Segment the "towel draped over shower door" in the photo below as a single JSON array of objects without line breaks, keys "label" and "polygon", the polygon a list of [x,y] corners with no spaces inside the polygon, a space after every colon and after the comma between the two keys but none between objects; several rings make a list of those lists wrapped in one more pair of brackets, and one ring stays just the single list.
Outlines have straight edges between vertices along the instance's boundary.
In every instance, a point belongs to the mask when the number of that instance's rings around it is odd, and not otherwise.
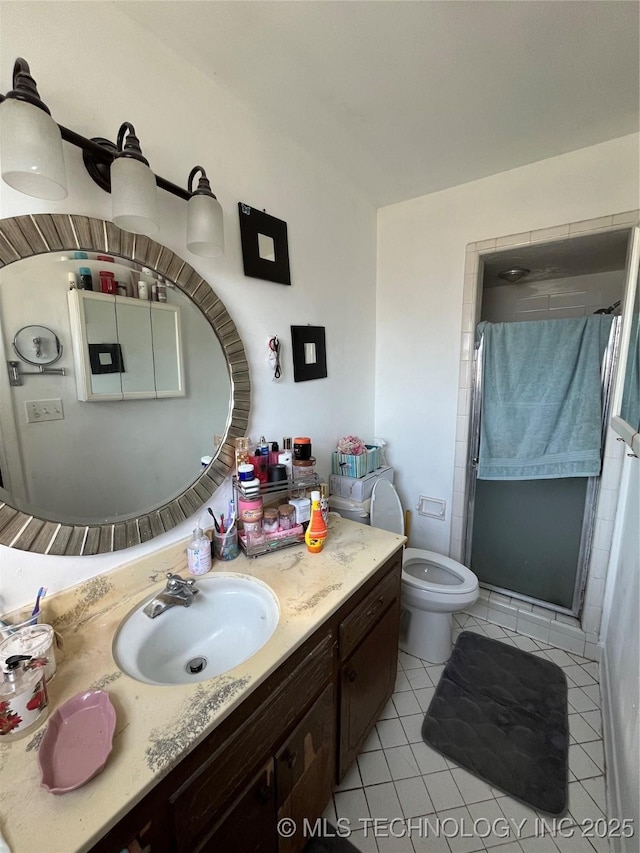
[{"label": "towel draped over shower door", "polygon": [[601,466],[602,402],[601,395],[601,365],[614,317],[609,314],[579,318],[503,323],[480,322],[476,333],[483,338],[483,366],[480,444],[477,478],[489,480],[526,480],[598,476]]}]

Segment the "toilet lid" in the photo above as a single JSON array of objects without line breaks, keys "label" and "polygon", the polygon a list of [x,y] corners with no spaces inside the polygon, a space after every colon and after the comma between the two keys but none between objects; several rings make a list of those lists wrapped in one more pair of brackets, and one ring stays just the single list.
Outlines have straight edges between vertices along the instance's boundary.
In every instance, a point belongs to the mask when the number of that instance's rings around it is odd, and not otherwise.
[{"label": "toilet lid", "polygon": [[393,485],[387,479],[379,478],[374,484],[371,497],[370,520],[371,526],[389,531],[404,536],[404,518],[401,503]]}]

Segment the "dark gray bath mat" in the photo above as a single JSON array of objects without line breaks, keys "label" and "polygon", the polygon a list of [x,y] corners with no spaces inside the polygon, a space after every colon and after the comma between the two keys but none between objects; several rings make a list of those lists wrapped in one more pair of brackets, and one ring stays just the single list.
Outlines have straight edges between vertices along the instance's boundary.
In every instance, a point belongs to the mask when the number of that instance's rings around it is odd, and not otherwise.
[{"label": "dark gray bath mat", "polygon": [[560,815],[566,810],[568,786],[568,750],[569,746],[567,684],[563,670],[552,662],[493,639],[465,631],[460,634],[434,694],[422,726],[422,737],[427,744],[492,785],[530,806],[553,815]]},{"label": "dark gray bath mat", "polygon": [[328,821],[325,825],[326,837],[311,838],[304,847],[303,853],[359,853],[358,849],[346,838],[338,835],[336,830]]}]

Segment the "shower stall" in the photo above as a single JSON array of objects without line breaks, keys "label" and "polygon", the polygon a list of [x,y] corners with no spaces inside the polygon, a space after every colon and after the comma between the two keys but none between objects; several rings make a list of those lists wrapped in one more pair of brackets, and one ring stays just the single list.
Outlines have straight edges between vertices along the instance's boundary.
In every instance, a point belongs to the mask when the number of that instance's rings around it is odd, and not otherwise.
[{"label": "shower stall", "polygon": [[[473,367],[471,415],[467,473],[467,507],[464,537],[464,562],[477,575],[482,587],[572,616],[580,614],[592,544],[600,476],[551,476],[541,479],[484,479],[478,476],[485,385],[487,381],[487,351],[482,321],[478,329]],[[549,247],[531,246],[515,251],[506,251],[484,256],[482,305],[479,319],[493,325],[540,323],[555,319],[593,317],[592,325],[606,319],[606,335],[600,350],[600,385],[594,384],[600,415],[599,433],[601,454],[610,414],[611,395],[620,326],[619,305],[623,296],[628,230],[564,241]],[[526,358],[534,359],[540,355],[533,350]]]}]

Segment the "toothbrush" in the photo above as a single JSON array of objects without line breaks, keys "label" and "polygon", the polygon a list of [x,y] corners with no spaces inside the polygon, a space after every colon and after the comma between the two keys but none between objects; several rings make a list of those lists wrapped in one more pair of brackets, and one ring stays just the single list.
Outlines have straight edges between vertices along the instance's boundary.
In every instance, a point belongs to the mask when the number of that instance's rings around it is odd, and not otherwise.
[{"label": "toothbrush", "polygon": [[44,587],[40,587],[38,591],[36,600],[35,605],[31,614],[31,616],[36,616],[39,612],[40,606],[40,600],[44,598],[48,590]]},{"label": "toothbrush", "polygon": [[216,532],[221,532],[220,527],[211,507],[208,507],[208,511],[212,518],[215,526]]}]

